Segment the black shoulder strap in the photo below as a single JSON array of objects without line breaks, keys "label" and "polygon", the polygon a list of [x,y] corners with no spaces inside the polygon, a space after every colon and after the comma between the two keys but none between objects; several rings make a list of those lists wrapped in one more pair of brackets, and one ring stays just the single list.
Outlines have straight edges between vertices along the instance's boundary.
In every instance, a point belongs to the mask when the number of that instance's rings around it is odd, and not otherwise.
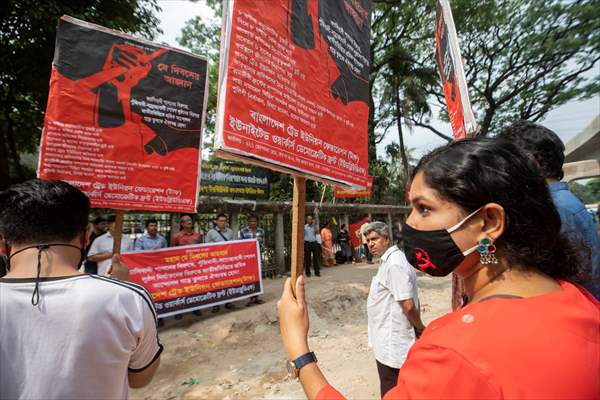
[{"label": "black shoulder strap", "polygon": [[222,232],[216,229],[215,229],[223,239],[224,241],[228,241],[228,240],[222,233]]}]

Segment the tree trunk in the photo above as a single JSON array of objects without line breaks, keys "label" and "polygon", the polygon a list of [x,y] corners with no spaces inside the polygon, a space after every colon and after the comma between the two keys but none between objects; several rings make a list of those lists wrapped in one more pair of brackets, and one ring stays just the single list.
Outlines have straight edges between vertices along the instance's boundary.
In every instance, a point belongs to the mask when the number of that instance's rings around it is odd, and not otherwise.
[{"label": "tree trunk", "polygon": [[[18,181],[22,181],[25,179],[23,170],[20,161],[20,157],[18,153],[14,136],[13,126],[10,114],[10,104],[6,104],[4,110],[4,114],[6,121],[6,129],[4,133],[4,138],[3,142],[7,144],[8,155],[10,155],[13,160],[14,166]],[[9,88],[8,99],[12,99],[12,92]]]},{"label": "tree trunk", "polygon": [[482,122],[480,131],[478,135],[479,136],[486,136],[488,135],[491,124],[493,117],[495,114],[495,107],[491,107],[486,111],[485,116],[483,122]]},{"label": "tree trunk", "polygon": [[409,173],[408,161],[404,144],[403,136],[403,132],[401,124],[402,113],[401,111],[399,91],[397,87],[395,90],[396,116],[399,139],[400,152],[401,156],[402,170],[400,175],[405,181],[408,177]]},{"label": "tree trunk", "polygon": [[7,142],[5,136],[4,129],[0,129],[0,190],[6,189],[10,184],[9,168],[8,157],[8,150],[6,144]]}]

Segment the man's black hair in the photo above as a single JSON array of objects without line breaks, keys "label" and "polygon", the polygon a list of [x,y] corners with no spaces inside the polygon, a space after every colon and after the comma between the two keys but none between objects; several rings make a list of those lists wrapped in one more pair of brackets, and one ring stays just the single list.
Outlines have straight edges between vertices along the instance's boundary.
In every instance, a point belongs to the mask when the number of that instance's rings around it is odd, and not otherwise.
[{"label": "man's black hair", "polygon": [[103,222],[108,222],[106,216],[101,215],[96,217],[92,220],[92,224],[96,225]]},{"label": "man's black hair", "polygon": [[33,179],[26,182],[13,185],[0,193],[0,233],[10,244],[41,244],[71,241],[79,234],[85,230],[88,224],[89,200],[85,194],[73,186],[63,181]]},{"label": "man's black hair", "polygon": [[249,214],[251,215],[248,215],[247,220],[254,219],[258,221],[258,219],[257,215],[253,214]]},{"label": "man's black hair", "polygon": [[563,143],[556,133],[547,128],[529,121],[523,120],[519,120],[503,129],[496,138],[500,139],[510,141],[523,151],[533,157],[539,166],[539,169],[543,177],[547,179],[562,179],[564,175],[562,169],[565,157],[564,155],[565,147]]},{"label": "man's black hair", "polygon": [[150,223],[158,224],[156,223],[158,223],[156,219],[154,218],[150,218],[145,220],[145,223],[146,229]]},{"label": "man's black hair", "polygon": [[228,218],[226,214],[222,213],[218,214],[216,218],[217,220],[222,217],[226,218],[226,219]]}]

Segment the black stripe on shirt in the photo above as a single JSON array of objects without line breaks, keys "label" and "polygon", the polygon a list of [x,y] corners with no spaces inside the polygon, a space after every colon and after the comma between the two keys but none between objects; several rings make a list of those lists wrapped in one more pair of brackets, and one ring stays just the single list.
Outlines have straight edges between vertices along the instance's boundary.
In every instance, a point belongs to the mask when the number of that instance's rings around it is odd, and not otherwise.
[{"label": "black stripe on shirt", "polygon": [[159,343],[159,349],[150,362],[145,366],[141,368],[136,369],[132,368],[128,368],[128,371],[136,373],[141,372],[146,369],[154,363],[158,358],[161,354],[163,350],[164,349],[162,344]]},{"label": "black stripe on shirt", "polygon": [[146,303],[149,307],[157,325],[157,314],[149,293],[143,286],[130,282],[118,280],[98,275],[90,275],[92,278],[115,284],[126,288],[130,289],[142,297]]}]

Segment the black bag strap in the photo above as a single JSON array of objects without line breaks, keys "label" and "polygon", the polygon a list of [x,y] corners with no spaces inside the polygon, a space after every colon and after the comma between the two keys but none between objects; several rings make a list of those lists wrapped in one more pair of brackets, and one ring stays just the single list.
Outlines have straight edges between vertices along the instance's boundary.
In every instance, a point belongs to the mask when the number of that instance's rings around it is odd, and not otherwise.
[{"label": "black bag strap", "polygon": [[223,239],[224,241],[228,241],[228,240],[222,233],[222,232],[216,229],[215,229]]}]

